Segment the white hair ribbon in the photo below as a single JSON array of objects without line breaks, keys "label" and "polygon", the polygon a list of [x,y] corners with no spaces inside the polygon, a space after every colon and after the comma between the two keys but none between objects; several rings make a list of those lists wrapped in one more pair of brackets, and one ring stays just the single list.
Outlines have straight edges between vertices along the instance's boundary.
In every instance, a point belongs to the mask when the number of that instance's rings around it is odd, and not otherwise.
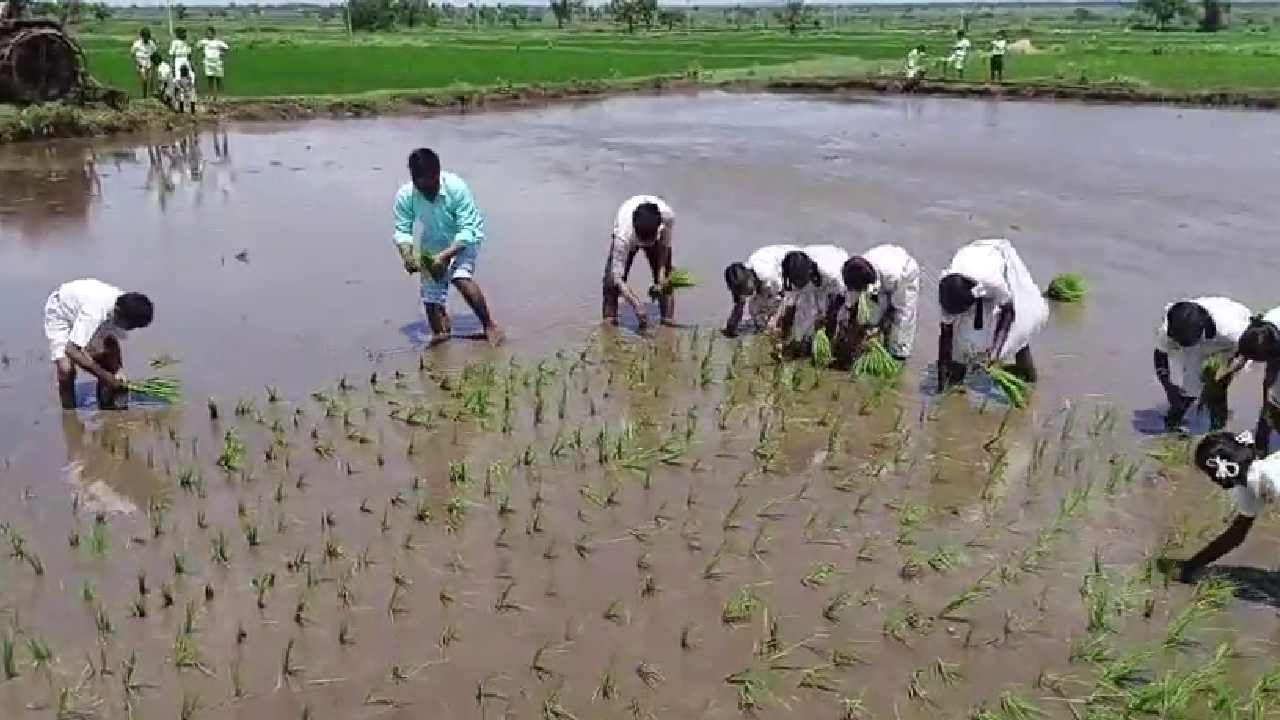
[{"label": "white hair ribbon", "polygon": [[975,298],[984,298],[989,295],[988,288],[983,283],[975,282],[975,284],[971,291],[972,296]]},{"label": "white hair ribbon", "polygon": [[1215,478],[1222,480],[1233,479],[1239,476],[1240,470],[1240,464],[1221,456],[1214,456],[1205,461],[1207,468],[1215,470]]},{"label": "white hair ribbon", "polygon": [[1253,433],[1247,429],[1235,435],[1236,442],[1246,445],[1254,445],[1255,441]]}]

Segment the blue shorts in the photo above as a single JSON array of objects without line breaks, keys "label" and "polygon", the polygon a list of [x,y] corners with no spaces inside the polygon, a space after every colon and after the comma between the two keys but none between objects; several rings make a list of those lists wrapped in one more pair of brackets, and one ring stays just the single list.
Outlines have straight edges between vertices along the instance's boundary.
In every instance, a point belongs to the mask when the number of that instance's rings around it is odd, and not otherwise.
[{"label": "blue shorts", "polygon": [[446,305],[449,287],[452,281],[459,278],[473,278],[479,250],[478,246],[468,246],[461,250],[453,259],[442,280],[438,281],[429,273],[423,272],[421,286],[421,299],[424,304]]}]

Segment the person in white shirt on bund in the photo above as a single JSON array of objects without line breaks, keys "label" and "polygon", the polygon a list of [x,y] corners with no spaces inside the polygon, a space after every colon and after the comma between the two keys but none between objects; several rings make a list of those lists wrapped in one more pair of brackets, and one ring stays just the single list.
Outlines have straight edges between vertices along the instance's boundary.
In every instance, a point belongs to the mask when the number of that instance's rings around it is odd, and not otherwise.
[{"label": "person in white shirt on bund", "polygon": [[787,253],[783,258],[782,267],[784,300],[769,324],[770,333],[784,339],[786,353],[794,355],[809,355],[813,336],[819,328],[824,329],[829,338],[835,338],[838,312],[843,301],[845,290],[842,278],[842,269],[849,256],[842,248],[830,245],[811,245]]},{"label": "person in white shirt on bund", "polygon": [[674,296],[672,292],[660,290],[663,282],[672,269],[672,244],[675,216],[669,205],[659,197],[652,195],[638,195],[623,202],[616,215],[610,247],[604,270],[602,314],[605,323],[617,325],[619,299],[625,299],[636,315],[639,327],[643,329],[648,325],[647,308],[627,283],[632,264],[638,252],[643,251],[650,267],[653,281],[649,294],[659,301],[661,323],[665,325],[674,325]]},{"label": "person in white shirt on bund", "polygon": [[61,405],[65,410],[77,407],[74,385],[78,366],[98,379],[97,394],[100,409],[111,409],[123,407],[127,394],[125,380],[119,374],[123,367],[121,344],[129,331],[149,326],[153,318],[153,304],[145,294],[125,291],[95,279],[81,279],[64,283],[49,296],[44,307],[44,329],[55,367]]},{"label": "person in white shirt on bund", "polygon": [[[1168,304],[1156,337],[1153,361],[1156,377],[1165,391],[1170,406],[1165,420],[1166,430],[1176,430],[1198,397],[1209,411],[1211,430],[1220,430],[1225,426],[1229,412],[1227,398],[1229,384],[1243,365],[1234,361],[1240,338],[1250,324],[1251,312],[1246,306],[1224,297],[1202,297]],[[1170,359],[1180,365],[1182,385],[1172,382]]]},{"label": "person in white shirt on bund", "polygon": [[187,34],[185,28],[177,28],[174,32],[175,36],[170,45],[169,50],[170,60],[172,64],[175,77],[181,77],[181,68],[185,66],[191,69],[192,74],[194,75],[194,68],[191,67],[190,58],[192,51],[191,47],[187,41]]},{"label": "person in white shirt on bund", "polygon": [[994,82],[1003,82],[1005,59],[1008,49],[1008,43],[1006,31],[1002,30],[997,32],[995,39],[991,43],[989,63],[989,81]]},{"label": "person in white shirt on bund", "polygon": [[967,38],[964,30],[958,30],[956,34],[957,39],[953,46],[951,54],[948,59],[948,64],[952,70],[954,70],[958,79],[963,79],[968,55],[971,49],[972,45],[971,41]]},{"label": "person in white shirt on bund", "polygon": [[1280,453],[1266,455],[1260,452],[1251,434],[1247,431],[1242,433],[1214,432],[1204,437],[1195,448],[1195,465],[1217,485],[1231,493],[1236,512],[1229,528],[1189,559],[1164,561],[1164,571],[1174,573],[1182,582],[1195,582],[1206,567],[1241,545],[1259,514],[1280,497]]},{"label": "person in white shirt on bund", "polygon": [[143,98],[149,97],[152,91],[153,79],[152,75],[153,71],[152,57],[157,51],[157,46],[151,35],[149,28],[144,27],[139,30],[138,36],[132,44],[130,50],[141,87]]},{"label": "person in white shirt on bund", "polygon": [[[920,279],[920,266],[904,249],[896,245],[884,244],[872,248],[858,256],[848,258],[842,269],[842,277],[847,293],[841,313],[840,327],[844,336],[838,345],[847,357],[837,359],[840,364],[850,363],[868,333],[878,333],[889,353],[899,360],[906,360],[912,353],[916,332]],[[867,312],[868,325],[860,326],[857,321],[861,313],[858,304],[863,293],[867,294],[871,306]]]},{"label": "person in white shirt on bund", "polygon": [[801,249],[793,245],[771,245],[756,249],[745,262],[735,262],[726,267],[724,276],[733,304],[724,332],[726,336],[733,337],[737,335],[745,309],[750,317],[757,331],[764,331],[782,303],[783,295],[782,262],[787,253]]},{"label": "person in white shirt on bund", "polygon": [[228,44],[218,36],[215,28],[211,25],[207,30],[206,36],[198,42],[198,46],[201,51],[207,90],[212,98],[216,99],[220,91],[224,89],[225,68],[223,62],[223,54],[229,50]]}]

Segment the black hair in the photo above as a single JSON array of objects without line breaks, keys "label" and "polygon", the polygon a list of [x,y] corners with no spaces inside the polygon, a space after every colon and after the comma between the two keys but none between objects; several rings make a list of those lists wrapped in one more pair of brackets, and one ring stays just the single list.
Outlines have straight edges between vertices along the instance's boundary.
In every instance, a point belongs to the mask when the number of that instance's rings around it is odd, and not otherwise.
[{"label": "black hair", "polygon": [[724,274],[726,286],[735,300],[751,295],[757,290],[757,279],[755,273],[743,263],[735,262],[726,267]]},{"label": "black hair", "polygon": [[967,311],[977,300],[973,291],[977,283],[970,278],[958,273],[951,273],[941,278],[939,285],[939,301],[944,313],[951,315],[957,315]]},{"label": "black hair", "polygon": [[843,266],[842,271],[843,280],[847,289],[853,291],[863,291],[877,280],[878,275],[874,267],[865,257],[856,256],[848,259]]},{"label": "black hair", "polygon": [[788,291],[801,289],[812,283],[816,285],[820,284],[822,279],[817,264],[804,251],[790,251],[785,255],[781,265],[781,270],[784,290]]},{"label": "black hair", "polygon": [[662,218],[660,209],[656,203],[646,202],[638,205],[632,214],[632,223],[635,233],[642,242],[649,243],[654,241],[662,224]]},{"label": "black hair", "polygon": [[191,69],[188,65],[184,64],[180,68],[179,76],[186,78],[191,74]]},{"label": "black hair", "polygon": [[186,28],[177,28],[175,31],[176,38],[185,40],[186,36]]},{"label": "black hair", "polygon": [[1195,466],[1224,488],[1244,484],[1249,466],[1256,458],[1257,454],[1255,446],[1251,438],[1243,439],[1232,432],[1213,432],[1201,439],[1195,448],[1194,457]]},{"label": "black hair", "polygon": [[216,34],[216,28],[212,25],[211,25],[207,27],[207,32],[209,33]]},{"label": "black hair", "polygon": [[143,328],[149,326],[153,319],[153,305],[150,299],[144,294],[136,292],[127,292],[117,298],[114,309],[115,317],[125,329]]},{"label": "black hair", "polygon": [[1262,315],[1254,315],[1251,319],[1249,325],[1242,334],[1238,342],[1238,353],[1247,360],[1260,361],[1272,361],[1280,359],[1280,329],[1273,324],[1265,321]]},{"label": "black hair", "polygon": [[1198,303],[1190,301],[1180,301],[1172,304],[1166,314],[1167,336],[1181,347],[1192,347],[1202,340],[1216,338],[1217,332],[1212,317],[1206,309]]},{"label": "black hair", "polygon": [[408,158],[408,168],[412,177],[417,178],[425,175],[438,174],[441,168],[439,156],[432,150],[428,148],[419,148],[412,151]]},{"label": "black hair", "polygon": [[162,54],[157,50],[151,54],[150,58],[153,63],[158,65],[164,59]]},{"label": "black hair", "polygon": [[144,38],[149,39],[151,35],[150,30],[148,27],[145,26],[139,29],[139,36]]}]

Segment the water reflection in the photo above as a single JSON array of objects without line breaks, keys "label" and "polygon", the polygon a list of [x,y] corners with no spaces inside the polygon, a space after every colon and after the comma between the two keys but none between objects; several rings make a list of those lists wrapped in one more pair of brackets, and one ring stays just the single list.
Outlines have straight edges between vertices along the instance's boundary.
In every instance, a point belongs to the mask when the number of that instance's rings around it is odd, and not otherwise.
[{"label": "water reflection", "polygon": [[[19,144],[0,149],[0,239],[11,234],[33,247],[49,242],[53,236],[63,241],[84,236],[76,231],[88,226],[91,211],[103,201],[109,206],[113,198],[104,195],[102,177],[124,178],[110,183],[113,193],[132,192],[140,186],[155,198],[161,213],[174,208],[202,205],[209,197],[226,201],[235,183],[228,133],[222,129],[169,137],[162,142],[101,148],[82,142]],[[138,183],[128,181],[130,177],[144,174]]]},{"label": "water reflection", "polygon": [[[67,460],[64,470],[66,481],[81,498],[82,508],[91,513],[134,514],[164,485],[163,478],[150,465],[147,450],[131,445],[148,420],[132,413],[115,413],[99,414],[90,425],[75,412],[65,412],[61,417]],[[158,423],[170,414],[162,411],[153,421]]]}]

